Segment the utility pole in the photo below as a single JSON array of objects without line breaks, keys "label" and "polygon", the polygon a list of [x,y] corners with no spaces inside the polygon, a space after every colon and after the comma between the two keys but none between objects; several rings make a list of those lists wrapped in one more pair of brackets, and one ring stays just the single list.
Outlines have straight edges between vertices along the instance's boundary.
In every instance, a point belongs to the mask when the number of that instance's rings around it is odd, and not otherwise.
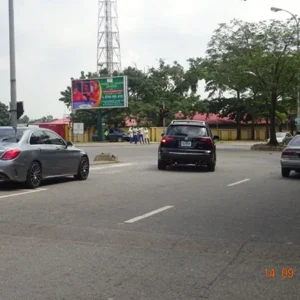
[{"label": "utility pole", "polygon": [[[297,91],[297,124],[297,133],[299,133],[300,131],[300,87],[298,82]],[[299,19],[296,18],[297,22],[297,52],[299,57],[300,55],[300,44],[299,46],[300,40],[300,24]]]},{"label": "utility pole", "polygon": [[[300,21],[298,17],[294,14],[287,10],[275,7],[271,7],[271,11],[276,12],[278,12],[282,11],[287,13],[290,14],[295,21],[296,22],[297,38],[297,53],[299,57],[300,55]],[[300,85],[298,81],[297,90],[297,123],[296,125],[298,134],[300,131]]]},{"label": "utility pole", "polygon": [[163,128],[165,134],[166,131],[165,128],[165,101],[163,101],[163,126],[164,130]]},{"label": "utility pole", "polygon": [[14,1],[12,0],[8,0],[9,8],[9,35],[10,57],[10,78],[11,100],[10,105],[11,121],[11,125],[15,130],[16,132],[17,128],[17,105],[16,84],[16,74],[15,53],[15,42],[14,21]]}]

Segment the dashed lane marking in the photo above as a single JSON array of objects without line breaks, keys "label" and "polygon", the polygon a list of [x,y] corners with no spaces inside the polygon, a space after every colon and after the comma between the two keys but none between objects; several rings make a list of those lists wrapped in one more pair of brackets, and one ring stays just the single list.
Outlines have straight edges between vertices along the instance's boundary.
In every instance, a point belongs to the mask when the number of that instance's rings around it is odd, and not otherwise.
[{"label": "dashed lane marking", "polygon": [[34,190],[21,192],[17,193],[2,195],[1,194],[0,199],[6,198],[19,196],[29,194],[40,192],[46,191],[49,189],[39,188],[41,189],[36,189]]},{"label": "dashed lane marking", "polygon": [[229,187],[234,186],[239,184],[244,183],[248,181],[250,181],[250,179],[243,179],[245,180],[241,180],[227,185]]},{"label": "dashed lane marking", "polygon": [[147,218],[151,216],[159,213],[169,209],[174,207],[172,206],[166,206],[158,209],[145,214],[134,218],[126,221],[123,223],[134,223],[140,220]]}]

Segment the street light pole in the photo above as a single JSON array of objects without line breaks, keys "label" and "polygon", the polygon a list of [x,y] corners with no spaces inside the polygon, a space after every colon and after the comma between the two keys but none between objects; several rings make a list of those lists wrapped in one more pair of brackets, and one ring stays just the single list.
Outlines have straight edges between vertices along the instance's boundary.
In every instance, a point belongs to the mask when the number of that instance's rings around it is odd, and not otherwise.
[{"label": "street light pole", "polygon": [[14,21],[14,2],[13,0],[9,0],[8,2],[9,6],[9,34],[10,56],[10,78],[11,100],[10,105],[11,121],[11,125],[15,130],[16,132],[17,128],[17,105],[16,84],[16,74],[15,53],[15,42]]},{"label": "street light pole", "polygon": [[[276,12],[283,11],[291,15],[293,19],[294,19],[296,23],[297,37],[297,52],[300,57],[300,22],[296,15],[287,10],[279,8],[273,7],[271,7],[271,11]],[[297,132],[300,132],[300,122],[299,124],[300,118],[300,85],[298,80],[297,91],[297,120],[298,118],[297,127]]]}]

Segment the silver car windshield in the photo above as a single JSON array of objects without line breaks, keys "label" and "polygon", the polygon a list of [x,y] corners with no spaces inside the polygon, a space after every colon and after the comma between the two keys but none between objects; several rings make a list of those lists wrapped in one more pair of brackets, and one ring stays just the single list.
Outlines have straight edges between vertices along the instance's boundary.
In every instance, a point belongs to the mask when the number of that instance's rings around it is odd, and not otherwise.
[{"label": "silver car windshield", "polygon": [[18,129],[16,134],[15,135],[15,130],[12,128],[1,128],[0,126],[0,143],[10,143],[19,142],[23,135],[24,131],[25,130]]}]

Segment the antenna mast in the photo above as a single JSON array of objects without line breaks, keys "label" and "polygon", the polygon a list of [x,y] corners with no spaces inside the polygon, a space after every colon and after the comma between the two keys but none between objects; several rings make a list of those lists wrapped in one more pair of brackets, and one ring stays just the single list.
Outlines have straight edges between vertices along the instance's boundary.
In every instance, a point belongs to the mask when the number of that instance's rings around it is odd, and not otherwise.
[{"label": "antenna mast", "polygon": [[117,0],[98,0],[98,27],[97,50],[97,70],[98,74],[102,69],[107,69],[109,76],[113,76],[112,75],[114,71],[121,72],[121,59],[120,42],[118,22],[117,4]]}]

